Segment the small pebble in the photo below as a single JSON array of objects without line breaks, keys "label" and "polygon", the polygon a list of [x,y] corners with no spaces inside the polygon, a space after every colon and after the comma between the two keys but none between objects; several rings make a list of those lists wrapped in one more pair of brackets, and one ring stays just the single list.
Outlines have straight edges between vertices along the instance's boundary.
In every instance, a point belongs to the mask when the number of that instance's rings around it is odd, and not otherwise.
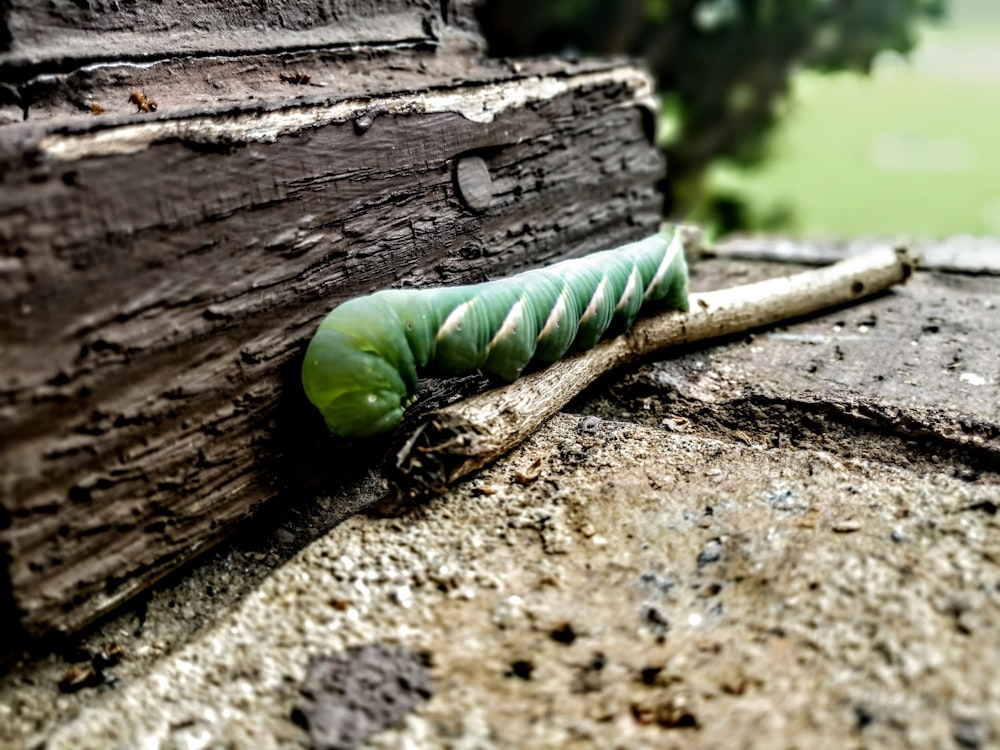
[{"label": "small pebble", "polygon": [[856,532],[862,529],[862,523],[853,519],[846,519],[848,520],[836,521],[832,527],[832,530],[837,533],[851,533]]},{"label": "small pebble", "polygon": [[953,734],[953,738],[959,746],[973,750],[983,747],[985,743],[984,729],[980,722],[973,720],[960,720],[955,723]]}]

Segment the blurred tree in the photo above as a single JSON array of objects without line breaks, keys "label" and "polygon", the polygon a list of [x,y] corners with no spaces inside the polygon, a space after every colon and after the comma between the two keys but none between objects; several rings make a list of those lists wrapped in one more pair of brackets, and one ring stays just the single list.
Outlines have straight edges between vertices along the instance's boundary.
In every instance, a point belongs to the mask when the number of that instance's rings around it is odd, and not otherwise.
[{"label": "blurred tree", "polygon": [[[663,188],[667,215],[684,215],[694,205],[720,205],[702,194],[708,165],[721,158],[746,166],[758,163],[766,156],[767,136],[779,117],[794,71],[801,66],[823,71],[868,71],[878,53],[890,50],[905,54],[914,47],[918,22],[943,17],[948,0],[485,0],[479,13],[493,55],[520,56],[549,53],[645,56],[664,97],[663,116],[672,126],[661,140],[669,165]],[[742,214],[730,212],[726,225]],[[731,209],[731,195],[722,200]]]}]

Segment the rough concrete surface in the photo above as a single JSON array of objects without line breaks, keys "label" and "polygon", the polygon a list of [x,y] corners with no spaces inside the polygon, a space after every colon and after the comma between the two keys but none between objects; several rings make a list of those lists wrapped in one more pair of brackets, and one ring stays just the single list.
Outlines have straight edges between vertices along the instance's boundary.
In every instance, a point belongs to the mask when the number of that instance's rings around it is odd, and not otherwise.
[{"label": "rough concrete surface", "polygon": [[[374,748],[737,748],[987,748],[1000,746],[1000,487],[996,463],[1000,404],[996,347],[998,280],[922,274],[900,292],[802,323],[643,365],[599,385],[503,460],[444,496],[398,517],[354,516],[329,531],[282,518],[265,536],[318,537],[294,556],[237,547],[151,596],[144,621],[133,611],[107,623],[81,644],[90,665],[117,638],[126,653],[120,664],[100,666],[104,684],[63,694],[55,684],[68,665],[64,654],[22,660],[0,683],[1,741],[14,747],[95,748],[308,747],[310,738],[296,713],[310,662],[368,644],[393,644],[427,659],[430,687],[398,726],[373,733],[365,745]],[[730,263],[699,266],[696,287],[735,284],[775,270]],[[206,605],[205,586],[227,580],[233,590]]]}]

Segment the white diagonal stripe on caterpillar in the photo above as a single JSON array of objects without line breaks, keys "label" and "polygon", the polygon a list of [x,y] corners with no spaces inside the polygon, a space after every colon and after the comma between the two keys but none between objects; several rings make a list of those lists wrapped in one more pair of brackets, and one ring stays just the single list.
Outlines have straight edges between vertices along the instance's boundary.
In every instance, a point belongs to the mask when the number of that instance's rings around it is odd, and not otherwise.
[{"label": "white diagonal stripe on caterpillar", "polygon": [[510,336],[517,335],[518,328],[523,328],[525,301],[523,295],[512,307],[505,317],[501,325],[489,342],[487,346],[487,351],[492,351],[496,344]]},{"label": "white diagonal stripe on caterpillar", "polygon": [[615,307],[615,313],[619,312],[626,308],[629,302],[640,290],[641,280],[637,266],[633,265],[627,282],[622,294]]},{"label": "white diagonal stripe on caterpillar", "polygon": [[565,287],[559,294],[553,307],[546,319],[544,324],[536,337],[536,342],[553,333],[555,329],[561,327],[562,320],[566,313],[567,301],[567,293]]},{"label": "white diagonal stripe on caterpillar", "polygon": [[648,299],[651,294],[663,281],[673,264],[678,253],[683,251],[683,245],[680,232],[676,230],[670,243],[661,260],[656,272],[644,291],[643,296],[644,301]]},{"label": "white diagonal stripe on caterpillar", "polygon": [[586,307],[579,317],[579,324],[584,324],[597,314],[605,303],[606,291],[606,278],[602,277],[598,285],[595,289]]},{"label": "white diagonal stripe on caterpillar", "polygon": [[435,340],[440,341],[452,333],[461,331],[463,319],[472,307],[478,301],[473,298],[462,303],[455,308],[447,317],[435,334]]}]

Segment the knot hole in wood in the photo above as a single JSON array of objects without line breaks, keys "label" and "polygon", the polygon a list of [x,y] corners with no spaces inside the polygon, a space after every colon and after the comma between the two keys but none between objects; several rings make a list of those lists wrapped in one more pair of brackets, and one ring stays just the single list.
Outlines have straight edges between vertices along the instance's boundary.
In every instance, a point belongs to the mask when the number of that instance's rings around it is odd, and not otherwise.
[{"label": "knot hole in wood", "polygon": [[456,190],[460,198],[467,207],[474,212],[480,213],[488,209],[492,202],[494,193],[492,179],[485,161],[479,156],[463,156],[456,160],[454,171]]}]

